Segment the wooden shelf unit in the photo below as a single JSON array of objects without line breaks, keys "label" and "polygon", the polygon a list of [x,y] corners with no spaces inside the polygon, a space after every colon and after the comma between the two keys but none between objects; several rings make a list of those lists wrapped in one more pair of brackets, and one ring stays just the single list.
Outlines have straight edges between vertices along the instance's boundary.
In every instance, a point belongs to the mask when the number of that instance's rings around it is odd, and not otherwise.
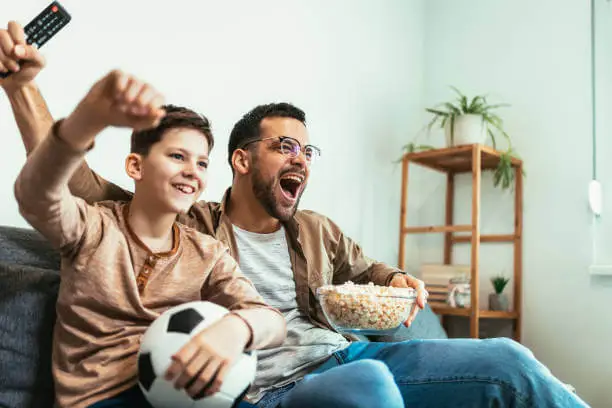
[{"label": "wooden shelf unit", "polygon": [[[510,319],[514,321],[513,338],[519,342],[521,338],[522,270],[522,226],[523,194],[523,164],[521,160],[512,157],[512,165],[515,172],[515,186],[514,195],[515,205],[513,234],[493,235],[481,235],[480,230],[481,186],[482,170],[495,170],[500,160],[501,152],[480,144],[474,144],[405,154],[402,159],[402,175],[400,220],[399,269],[405,269],[405,242],[407,234],[424,233],[444,233],[444,264],[452,264],[452,248],[454,244],[467,243],[471,244],[470,272],[471,276],[471,308],[454,308],[446,306],[433,305],[431,310],[442,316],[467,316],[470,321],[470,337],[479,338],[479,319]],[[481,303],[479,297],[479,265],[480,243],[500,243],[505,242],[513,244],[514,249],[513,272],[513,311],[507,312],[480,310]],[[408,187],[409,163],[420,165],[446,174],[445,224],[438,226],[407,226]],[[471,225],[453,225],[455,174],[472,173],[472,192]]]}]

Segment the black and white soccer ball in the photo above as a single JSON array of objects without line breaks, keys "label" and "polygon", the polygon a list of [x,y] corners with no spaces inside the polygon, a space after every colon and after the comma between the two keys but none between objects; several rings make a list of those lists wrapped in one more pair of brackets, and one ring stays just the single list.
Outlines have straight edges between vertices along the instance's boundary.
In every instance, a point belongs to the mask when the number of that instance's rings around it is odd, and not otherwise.
[{"label": "black and white soccer ball", "polygon": [[165,380],[165,373],[171,363],[171,357],[185,345],[190,338],[228,313],[227,309],[211,302],[195,301],[176,306],[162,313],[148,328],[142,338],[138,356],[139,386],[147,400],[156,408],[170,407],[175,408],[191,407],[196,408],[231,408],[236,407],[244,397],[255,377],[257,361],[254,352],[245,352],[236,361],[227,373],[221,386],[220,391],[208,397],[198,396],[194,398],[188,395],[184,389],[176,390],[173,383]]}]

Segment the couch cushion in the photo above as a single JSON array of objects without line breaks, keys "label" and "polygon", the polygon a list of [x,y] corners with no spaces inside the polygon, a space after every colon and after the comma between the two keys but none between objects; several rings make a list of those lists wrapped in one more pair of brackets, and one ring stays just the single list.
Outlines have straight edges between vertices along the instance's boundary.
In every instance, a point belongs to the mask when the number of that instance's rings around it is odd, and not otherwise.
[{"label": "couch cushion", "polygon": [[0,262],[0,407],[52,407],[54,398],[51,365],[52,333],[55,321],[55,306],[59,284],[59,272],[55,270],[25,266]]},{"label": "couch cushion", "polygon": [[45,238],[35,230],[30,229],[2,226],[0,228],[0,262],[12,264],[28,265],[40,268],[51,269],[59,269],[60,261],[59,253],[53,249]]}]

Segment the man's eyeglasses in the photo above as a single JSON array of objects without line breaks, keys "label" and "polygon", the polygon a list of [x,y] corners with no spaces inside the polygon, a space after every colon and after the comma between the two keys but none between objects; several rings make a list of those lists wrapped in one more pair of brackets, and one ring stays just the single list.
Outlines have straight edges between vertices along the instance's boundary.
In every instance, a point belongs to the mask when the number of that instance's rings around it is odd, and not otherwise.
[{"label": "man's eyeglasses", "polygon": [[279,148],[282,154],[286,155],[292,158],[296,157],[303,151],[307,162],[311,163],[322,154],[319,148],[312,145],[305,145],[303,148],[298,141],[292,137],[282,136],[276,136],[260,139],[252,140],[242,144],[240,148],[242,149],[246,148],[250,144],[268,140],[277,139],[279,144]]}]

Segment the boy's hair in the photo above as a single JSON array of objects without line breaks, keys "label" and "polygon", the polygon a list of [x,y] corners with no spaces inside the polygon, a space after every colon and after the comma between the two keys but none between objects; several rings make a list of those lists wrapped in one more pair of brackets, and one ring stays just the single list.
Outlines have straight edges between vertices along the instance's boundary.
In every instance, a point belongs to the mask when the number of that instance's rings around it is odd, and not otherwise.
[{"label": "boy's hair", "polygon": [[131,138],[131,153],[136,153],[146,157],[155,143],[160,141],[164,133],[168,130],[178,128],[184,128],[193,129],[201,132],[205,137],[208,143],[210,153],[214,145],[214,139],[212,134],[209,120],[203,115],[199,114],[188,108],[169,104],[161,107],[166,111],[166,115],[162,119],[157,127],[149,129],[133,132]]},{"label": "boy's hair", "polygon": [[260,125],[263,119],[270,117],[276,117],[291,118],[301,121],[305,126],[306,122],[305,113],[300,109],[289,103],[272,103],[264,105],[259,105],[243,116],[234,126],[230,135],[228,146],[228,162],[232,167],[232,155],[235,150],[241,147],[241,145],[247,141],[259,139],[260,135]]}]

